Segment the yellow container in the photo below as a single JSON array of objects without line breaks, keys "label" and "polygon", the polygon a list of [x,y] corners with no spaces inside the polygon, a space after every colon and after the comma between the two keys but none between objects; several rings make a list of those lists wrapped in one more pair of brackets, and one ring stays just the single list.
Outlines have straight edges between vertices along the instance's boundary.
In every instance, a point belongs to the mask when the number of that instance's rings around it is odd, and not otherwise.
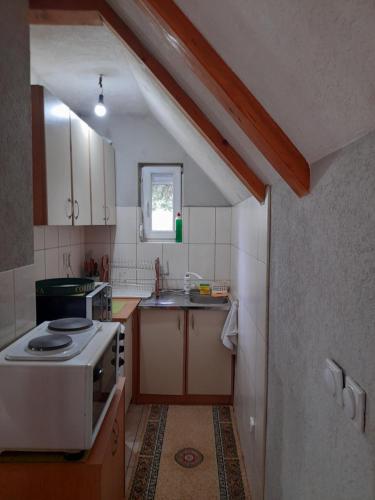
[{"label": "yellow container", "polygon": [[210,295],[211,293],[211,289],[209,284],[204,283],[199,285],[199,290],[201,295]]}]

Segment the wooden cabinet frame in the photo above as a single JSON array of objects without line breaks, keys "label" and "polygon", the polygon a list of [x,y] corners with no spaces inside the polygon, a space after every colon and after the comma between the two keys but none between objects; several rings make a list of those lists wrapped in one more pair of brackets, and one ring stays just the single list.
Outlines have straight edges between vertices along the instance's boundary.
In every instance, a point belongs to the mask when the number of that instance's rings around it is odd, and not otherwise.
[{"label": "wooden cabinet frame", "polygon": [[187,379],[187,374],[189,350],[189,311],[183,311],[184,317],[184,327],[183,380],[183,395],[143,394],[140,391],[140,314],[141,310],[137,309],[133,315],[133,347],[132,351],[133,357],[133,403],[138,404],[175,404],[198,405],[233,405],[235,365],[235,356],[232,354],[232,390],[230,395],[200,395],[188,394]]}]

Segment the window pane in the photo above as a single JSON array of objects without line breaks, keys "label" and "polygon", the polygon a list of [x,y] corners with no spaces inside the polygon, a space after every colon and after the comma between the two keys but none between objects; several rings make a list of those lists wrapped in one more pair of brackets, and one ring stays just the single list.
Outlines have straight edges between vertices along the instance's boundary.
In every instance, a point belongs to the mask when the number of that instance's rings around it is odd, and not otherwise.
[{"label": "window pane", "polygon": [[174,216],[173,209],[173,176],[170,174],[152,174],[152,218],[151,223],[152,227],[152,231],[174,231],[173,216]]}]

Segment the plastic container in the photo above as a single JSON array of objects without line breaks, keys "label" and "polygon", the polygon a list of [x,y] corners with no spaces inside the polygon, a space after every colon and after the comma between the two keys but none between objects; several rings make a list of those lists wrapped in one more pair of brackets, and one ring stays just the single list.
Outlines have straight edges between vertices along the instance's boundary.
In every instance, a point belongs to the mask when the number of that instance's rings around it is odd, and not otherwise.
[{"label": "plastic container", "polygon": [[176,240],[177,243],[181,243],[182,241],[182,218],[180,212],[178,212],[175,221]]}]

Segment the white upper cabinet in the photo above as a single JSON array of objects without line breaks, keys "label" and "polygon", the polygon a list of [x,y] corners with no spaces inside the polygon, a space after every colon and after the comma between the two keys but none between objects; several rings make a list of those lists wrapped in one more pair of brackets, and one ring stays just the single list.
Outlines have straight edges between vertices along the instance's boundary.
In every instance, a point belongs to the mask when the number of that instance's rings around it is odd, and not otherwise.
[{"label": "white upper cabinet", "polygon": [[69,108],[47,91],[44,89],[44,121],[45,143],[45,166],[46,182],[47,204],[47,225],[72,225],[73,213],[73,203],[71,189],[71,163],[70,140],[70,115]]},{"label": "white upper cabinet", "polygon": [[74,225],[91,225],[91,210],[90,187],[90,167],[89,144],[89,128],[87,124],[72,112],[70,112],[71,126],[71,153],[72,175],[73,197],[73,209]]},{"label": "white upper cabinet", "polygon": [[32,116],[34,225],[95,225],[116,224],[115,167],[115,152],[112,146],[93,130],[61,101],[41,86],[35,84],[32,88]]},{"label": "white upper cabinet", "polygon": [[91,179],[92,225],[105,225],[106,221],[105,201],[104,162],[104,142],[102,137],[93,130],[91,128],[89,134],[90,156]]},{"label": "white upper cabinet", "polygon": [[104,164],[105,186],[105,194],[106,224],[111,225],[116,225],[116,185],[115,162],[115,151],[112,145],[104,141]]}]

